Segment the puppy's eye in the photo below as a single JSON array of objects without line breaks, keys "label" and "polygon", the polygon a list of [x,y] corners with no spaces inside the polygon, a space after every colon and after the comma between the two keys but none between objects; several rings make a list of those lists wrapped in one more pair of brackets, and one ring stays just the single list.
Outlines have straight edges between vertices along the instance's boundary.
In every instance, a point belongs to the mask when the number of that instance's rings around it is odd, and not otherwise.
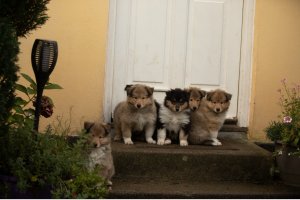
[{"label": "puppy's eye", "polygon": [[146,97],[142,97],[143,100],[147,98]]},{"label": "puppy's eye", "polygon": [[96,134],[92,134],[92,137],[96,136],[94,135]]},{"label": "puppy's eye", "polygon": [[132,97],[136,100],[139,98],[136,97]]},{"label": "puppy's eye", "polygon": [[197,99],[197,102],[200,102],[200,99]]},{"label": "puppy's eye", "polygon": [[194,100],[192,99],[188,100],[192,102]]}]

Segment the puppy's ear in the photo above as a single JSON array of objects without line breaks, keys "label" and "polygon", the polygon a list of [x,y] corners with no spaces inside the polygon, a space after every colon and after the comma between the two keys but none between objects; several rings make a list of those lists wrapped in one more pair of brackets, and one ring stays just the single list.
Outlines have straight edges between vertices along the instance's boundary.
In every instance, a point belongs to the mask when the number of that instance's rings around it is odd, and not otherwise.
[{"label": "puppy's ear", "polygon": [[171,90],[169,90],[165,92],[166,96],[170,96],[171,92]]},{"label": "puppy's ear", "polygon": [[126,92],[130,87],[134,86],[131,84],[127,84],[124,89]]},{"label": "puppy's ear", "polygon": [[132,85],[125,85],[127,86],[123,89],[127,92],[127,96],[132,96],[132,93],[134,89],[134,86]]},{"label": "puppy's ear", "polygon": [[191,94],[190,93],[189,91],[183,90],[186,96],[187,100],[189,99]]},{"label": "puppy's ear", "polygon": [[146,86],[146,89],[149,97],[153,95],[154,89],[155,88],[151,87]]},{"label": "puppy's ear", "polygon": [[109,123],[102,123],[102,124],[104,128],[106,133],[109,134],[111,130],[111,124]]},{"label": "puppy's ear", "polygon": [[214,91],[210,91],[212,92],[207,92],[206,99],[209,101],[213,100],[212,99],[213,94],[214,96]]},{"label": "puppy's ear", "polygon": [[206,96],[206,94],[207,92],[203,90],[199,90],[199,91],[201,98],[201,99]]},{"label": "puppy's ear", "polygon": [[226,100],[229,101],[231,100],[232,96],[232,94],[228,93],[225,92]]},{"label": "puppy's ear", "polygon": [[89,122],[84,122],[84,128],[86,131],[86,133],[89,133],[91,128],[93,127],[95,123]]},{"label": "puppy's ear", "polygon": [[191,88],[184,88],[184,91],[188,92],[189,94],[191,90],[189,89]]}]

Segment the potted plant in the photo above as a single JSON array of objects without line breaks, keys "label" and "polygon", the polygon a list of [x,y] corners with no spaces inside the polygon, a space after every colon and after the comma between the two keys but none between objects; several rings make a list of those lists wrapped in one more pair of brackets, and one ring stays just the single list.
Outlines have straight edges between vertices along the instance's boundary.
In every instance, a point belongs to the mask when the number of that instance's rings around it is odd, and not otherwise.
[{"label": "potted plant", "polygon": [[280,177],[286,184],[296,186],[300,186],[300,121],[300,85],[288,86],[285,79],[281,81],[282,83],[282,88],[278,90],[280,97],[279,103],[282,109],[281,114],[277,117],[280,118],[276,121],[272,121],[269,125],[265,130],[268,138],[275,142],[275,156],[277,165],[279,169]]}]

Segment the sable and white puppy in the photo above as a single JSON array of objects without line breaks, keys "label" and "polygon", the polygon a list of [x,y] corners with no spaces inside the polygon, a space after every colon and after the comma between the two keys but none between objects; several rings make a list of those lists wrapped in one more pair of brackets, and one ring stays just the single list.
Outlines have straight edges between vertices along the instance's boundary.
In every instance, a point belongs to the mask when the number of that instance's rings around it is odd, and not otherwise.
[{"label": "sable and white puppy", "polygon": [[222,90],[218,89],[213,91],[207,92],[206,98],[203,98],[201,104],[200,108],[194,112],[191,113],[191,127],[188,140],[191,144],[206,144],[215,146],[222,145],[220,141],[217,139],[219,130],[220,130],[225,120],[226,114],[230,105],[230,102],[232,95]]},{"label": "sable and white puppy", "polygon": [[145,85],[139,84],[134,85],[126,85],[125,89],[127,93],[127,101],[120,102],[116,107],[114,111],[114,121],[115,135],[114,140],[120,140],[123,138],[125,144],[133,144],[132,137],[133,132],[145,132],[145,138],[147,143],[154,144],[157,142],[152,139],[155,129],[157,115],[155,103],[153,97],[154,88]]},{"label": "sable and white puppy", "polygon": [[190,124],[190,111],[188,103],[189,99],[189,94],[188,92],[178,88],[172,89],[166,92],[166,96],[164,100],[164,104],[160,106],[159,111],[159,115],[157,125],[157,145],[171,144],[173,142],[179,142],[180,146],[187,146],[188,142],[187,140]]},{"label": "sable and white puppy", "polygon": [[185,89],[189,94],[189,107],[191,110],[192,111],[196,111],[200,107],[203,96],[204,98],[206,94],[206,91],[200,89],[195,87],[191,87],[187,89]]},{"label": "sable and white puppy", "polygon": [[89,140],[88,140],[92,148],[89,157],[88,169],[93,169],[97,166],[100,166],[100,170],[99,175],[103,177],[107,183],[109,187],[110,190],[112,185],[111,179],[115,173],[115,170],[113,160],[111,149],[111,140],[110,131],[111,125],[109,124],[103,123],[99,123],[85,122],[84,127],[86,131],[89,135]]}]

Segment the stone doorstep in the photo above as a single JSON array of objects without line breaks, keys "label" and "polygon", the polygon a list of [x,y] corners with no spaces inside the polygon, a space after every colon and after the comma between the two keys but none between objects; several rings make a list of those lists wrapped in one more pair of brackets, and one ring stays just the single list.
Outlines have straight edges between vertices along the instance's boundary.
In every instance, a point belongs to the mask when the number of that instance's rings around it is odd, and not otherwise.
[{"label": "stone doorstep", "polygon": [[270,167],[272,163],[271,153],[247,140],[246,134],[241,132],[222,132],[219,136],[223,145],[216,147],[197,145],[191,145],[187,147],[180,147],[177,145],[172,145],[162,146],[146,144],[145,142],[137,142],[133,145],[126,145],[120,142],[113,142],[112,146],[116,170],[116,174],[113,178],[113,189],[107,198],[300,198],[300,189],[284,185],[280,182],[271,180],[269,173]]},{"label": "stone doorstep", "polygon": [[228,182],[230,181],[222,182],[200,182],[168,181],[156,179],[157,180],[145,179],[130,179],[116,178],[113,182],[113,188],[108,197],[109,198],[158,198],[185,198],[183,199],[192,198],[262,198],[300,198],[300,190],[297,188],[286,186],[279,182],[270,182],[261,184],[248,182]]},{"label": "stone doorstep", "polygon": [[216,146],[190,145],[186,147],[181,147],[178,145],[168,145],[162,146],[147,144],[144,142],[137,142],[133,145],[126,145],[121,142],[115,142],[112,144],[113,154],[117,176],[124,178],[134,178],[138,177],[146,179],[149,178],[163,178],[167,180],[175,180],[196,181],[200,179],[203,181],[263,181],[271,179],[269,173],[271,165],[271,154],[265,150],[250,142],[240,133],[222,133],[219,138],[223,144],[222,146]]}]

